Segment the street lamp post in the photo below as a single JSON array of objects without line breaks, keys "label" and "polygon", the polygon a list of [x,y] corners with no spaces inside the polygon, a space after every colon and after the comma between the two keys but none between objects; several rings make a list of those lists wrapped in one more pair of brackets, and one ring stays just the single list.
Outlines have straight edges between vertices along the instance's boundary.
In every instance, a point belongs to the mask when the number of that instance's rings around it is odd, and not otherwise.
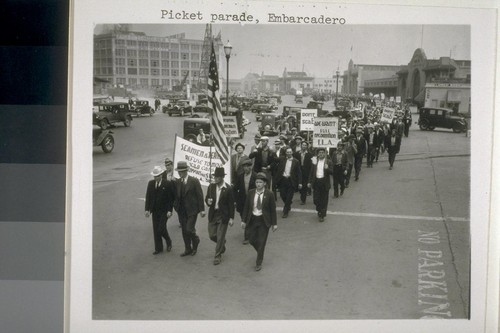
[{"label": "street lamp post", "polygon": [[224,52],[226,57],[227,63],[227,68],[226,72],[227,76],[226,85],[226,116],[229,115],[229,61],[232,49],[232,47],[228,40],[227,44],[225,45],[224,46]]},{"label": "street lamp post", "polygon": [[338,68],[336,71],[336,87],[335,104],[335,109],[337,109],[338,93],[338,87],[339,73],[340,75]]}]

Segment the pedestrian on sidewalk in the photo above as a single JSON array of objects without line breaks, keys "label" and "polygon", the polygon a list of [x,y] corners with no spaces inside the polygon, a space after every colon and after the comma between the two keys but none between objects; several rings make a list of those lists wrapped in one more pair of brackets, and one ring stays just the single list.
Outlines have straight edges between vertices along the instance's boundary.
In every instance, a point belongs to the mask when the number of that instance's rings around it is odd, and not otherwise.
[{"label": "pedestrian on sidewalk", "polygon": [[386,137],[386,140],[385,145],[388,152],[389,158],[390,170],[392,170],[396,155],[400,150],[401,141],[401,137],[397,134],[397,130],[395,128],[391,130],[391,135]]},{"label": "pedestrian on sidewalk", "polygon": [[213,175],[215,182],[209,185],[205,199],[206,204],[209,206],[208,217],[208,230],[209,238],[216,243],[215,254],[213,264],[216,265],[220,264],[222,260],[222,255],[226,250],[225,242],[226,243],[225,237],[228,226],[233,226],[234,212],[235,208],[234,201],[235,201],[232,186],[224,182],[225,171],[223,167],[217,167]]},{"label": "pedestrian on sidewalk", "polygon": [[312,158],[312,164],[309,177],[308,187],[313,188],[313,201],[316,207],[320,223],[323,222],[326,215],[329,197],[329,191],[331,187],[330,177],[333,172],[333,165],[331,160],[327,156],[325,148],[317,148],[317,156]]},{"label": "pedestrian on sidewalk", "polygon": [[[243,167],[244,173],[238,176],[233,190],[234,190],[236,206],[236,210],[240,215],[242,223],[243,221],[243,217],[244,205],[249,191],[255,188],[255,182],[257,173],[254,172],[252,166],[252,161],[249,157],[245,157],[240,163]],[[244,233],[244,239],[243,244],[248,244],[248,237],[247,233]]]},{"label": "pedestrian on sidewalk", "polygon": [[152,255],[156,255],[163,252],[163,239],[165,239],[167,252],[170,252],[172,248],[172,242],[167,230],[167,220],[171,217],[172,213],[175,196],[175,186],[173,181],[168,181],[163,179],[163,175],[165,171],[161,166],[155,166],[151,174],[155,178],[148,182],[145,200],[145,216],[147,217],[152,216],[152,220],[155,250]]},{"label": "pedestrian on sidewalk", "polygon": [[293,157],[293,152],[292,148],[288,146],[285,150],[285,156],[280,157],[274,179],[280,192],[280,196],[284,203],[283,213],[282,218],[287,218],[290,211],[295,191],[302,188],[301,180],[302,180],[301,170],[299,161]]},{"label": "pedestrian on sidewalk", "polygon": [[266,187],[267,179],[267,175],[262,172],[258,172],[256,178],[256,188],[249,191],[244,207],[243,218],[241,225],[246,231],[249,238],[249,242],[257,252],[257,256],[255,270],[259,272],[262,268],[264,253],[269,231],[271,227],[273,232],[277,230],[277,219],[275,198],[271,190]]},{"label": "pedestrian on sidewalk", "polygon": [[180,178],[176,180],[176,198],[174,203],[174,207],[177,212],[179,220],[181,224],[183,238],[185,246],[185,251],[180,255],[183,257],[189,255],[196,255],[200,240],[196,233],[196,225],[198,213],[203,217],[205,216],[205,211],[203,193],[199,180],[188,175],[189,166],[186,161],[178,161],[176,170],[179,174]]}]

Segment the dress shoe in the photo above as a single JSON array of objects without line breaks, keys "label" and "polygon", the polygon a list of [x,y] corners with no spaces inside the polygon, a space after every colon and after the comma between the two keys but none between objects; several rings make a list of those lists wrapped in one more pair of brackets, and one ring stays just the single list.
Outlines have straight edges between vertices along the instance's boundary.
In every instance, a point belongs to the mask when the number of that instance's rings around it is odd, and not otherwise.
[{"label": "dress shoe", "polygon": [[256,271],[260,271],[262,269],[262,265],[256,265],[255,270]]},{"label": "dress shoe", "polygon": [[153,252],[153,255],[156,255],[161,253],[163,251],[157,251]]},{"label": "dress shoe", "polygon": [[197,251],[196,249],[193,249],[191,253],[191,257],[192,256],[196,255]]},{"label": "dress shoe", "polygon": [[190,255],[192,255],[192,251],[186,251],[180,255],[182,257]]},{"label": "dress shoe", "polygon": [[394,167],[390,166],[389,170],[392,170],[393,168]]},{"label": "dress shoe", "polygon": [[319,222],[323,222],[324,221],[324,217],[320,216],[322,217],[319,217]]},{"label": "dress shoe", "polygon": [[166,251],[169,252],[171,251],[172,247],[171,243],[170,245],[167,245]]},{"label": "dress shoe", "polygon": [[343,195],[344,191],[345,190],[341,190],[340,195],[341,197]]},{"label": "dress shoe", "polygon": [[224,245],[221,251],[221,254],[225,253],[226,249],[225,245]]},{"label": "dress shoe", "polygon": [[305,205],[305,202],[301,201],[300,204],[301,205]]},{"label": "dress shoe", "polygon": [[340,196],[337,194],[335,194],[334,197],[337,198]]},{"label": "dress shoe", "polygon": [[221,258],[217,257],[216,257],[213,262],[214,265],[219,265],[221,262]]},{"label": "dress shoe", "polygon": [[282,218],[287,218],[288,217],[288,213],[283,213]]},{"label": "dress shoe", "polygon": [[249,244],[249,240],[246,240],[246,238],[243,242],[244,246],[245,245]]}]

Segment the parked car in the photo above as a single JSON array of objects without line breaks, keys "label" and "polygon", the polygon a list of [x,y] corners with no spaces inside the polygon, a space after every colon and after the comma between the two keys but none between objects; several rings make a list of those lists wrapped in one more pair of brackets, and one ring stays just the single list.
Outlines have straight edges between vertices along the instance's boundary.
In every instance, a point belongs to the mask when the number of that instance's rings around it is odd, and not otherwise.
[{"label": "parked car", "polygon": [[99,97],[94,97],[93,100],[93,111],[96,112],[98,111],[98,105],[107,103],[112,102],[113,102],[112,98],[108,96],[103,96]]},{"label": "parked car", "polygon": [[194,113],[192,116],[193,118],[200,117],[204,114],[211,114],[212,110],[207,104],[203,103],[202,104],[196,105],[193,109]]},{"label": "parked car", "polygon": [[174,104],[170,103],[162,109],[163,113],[168,113],[169,116],[175,115],[184,116],[188,114],[192,115],[193,117],[193,108],[190,104],[190,100],[179,100]]},{"label": "parked car", "polygon": [[93,146],[100,146],[104,152],[105,153],[111,153],[114,148],[114,138],[112,134],[113,132],[110,130],[105,130],[96,125],[93,125]]},{"label": "parked car", "polygon": [[251,106],[250,111],[253,113],[270,112],[278,108],[273,105],[268,103],[256,103]]},{"label": "parked car", "polygon": [[201,145],[209,145],[210,126],[211,121],[207,116],[202,118],[188,118],[184,120],[183,127],[183,138],[192,142],[197,143],[197,136],[199,133],[199,129],[202,128],[207,138]]},{"label": "parked car", "polygon": [[442,128],[452,129],[454,133],[459,133],[463,132],[467,130],[467,123],[464,117],[458,113],[450,109],[442,108],[424,107],[419,110],[419,117],[418,124],[421,130],[433,130],[437,127]]},{"label": "parked car", "polygon": [[260,125],[259,126],[259,133],[263,136],[275,136],[279,134],[281,129],[281,124],[282,116],[276,113],[262,113],[261,116],[262,116],[262,120]]},{"label": "parked car", "polygon": [[129,104],[122,102],[109,102],[111,103],[100,104],[96,107],[99,109],[95,112],[93,112],[93,124],[97,125],[103,129],[107,129],[108,127],[112,126],[117,123],[123,123],[125,127],[129,127],[131,125],[132,119],[131,113],[129,109]]},{"label": "parked car", "polygon": [[145,115],[153,116],[155,112],[154,108],[149,105],[149,101],[145,100],[135,100],[132,106],[131,107],[131,111],[135,113],[136,116],[140,116]]}]

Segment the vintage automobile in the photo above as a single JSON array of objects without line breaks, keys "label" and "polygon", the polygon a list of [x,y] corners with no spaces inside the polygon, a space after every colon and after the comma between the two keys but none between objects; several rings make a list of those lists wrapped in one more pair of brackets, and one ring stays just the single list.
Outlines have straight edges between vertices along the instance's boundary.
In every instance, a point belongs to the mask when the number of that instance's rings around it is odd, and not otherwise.
[{"label": "vintage automobile", "polygon": [[276,113],[262,113],[261,116],[262,116],[262,120],[260,125],[259,126],[259,133],[263,136],[275,136],[279,134],[281,129],[281,122],[283,117],[280,115]]},{"label": "vintage automobile", "polygon": [[183,127],[183,138],[192,142],[197,143],[197,137],[199,133],[201,127],[206,135],[206,140],[200,144],[209,146],[210,126],[211,121],[208,116],[200,118],[188,118],[184,120]]},{"label": "vintage automobile", "polygon": [[110,130],[105,130],[96,125],[93,125],[93,146],[100,146],[104,152],[105,153],[111,153],[114,148],[114,138],[112,134],[113,132]]},{"label": "vintage automobile", "polygon": [[191,117],[195,118],[203,116],[203,114],[211,114],[212,109],[206,104],[204,103],[202,104],[196,105],[193,109],[194,113]]},{"label": "vintage automobile", "polygon": [[149,105],[149,101],[145,100],[135,100],[130,108],[131,112],[132,112],[137,116],[147,115],[152,116],[155,112],[154,108]]},{"label": "vintage automobile", "polygon": [[102,96],[98,97],[94,97],[93,100],[93,111],[96,112],[98,111],[98,105],[107,103],[112,102],[113,102],[112,98],[108,96]]},{"label": "vintage automobile", "polygon": [[419,117],[418,124],[421,130],[433,130],[437,127],[442,128],[452,129],[454,133],[459,133],[463,132],[467,130],[467,123],[464,117],[450,109],[442,108],[424,107],[419,109]]},{"label": "vintage automobile", "polygon": [[129,104],[124,102],[109,102],[111,103],[99,104],[97,107],[97,111],[93,113],[93,124],[97,125],[103,129],[107,129],[108,127],[112,126],[117,123],[123,123],[125,127],[129,127],[131,125],[132,119],[131,113],[129,109]]},{"label": "vintage automobile", "polygon": [[250,110],[252,113],[271,112],[278,108],[273,105],[268,103],[255,103],[257,104],[253,104],[250,108]]},{"label": "vintage automobile", "polygon": [[162,107],[162,112],[164,113],[168,113],[169,116],[176,115],[183,116],[188,115],[188,114],[192,116],[193,114],[193,108],[190,104],[190,100],[179,100],[174,103],[170,103],[167,105]]}]

